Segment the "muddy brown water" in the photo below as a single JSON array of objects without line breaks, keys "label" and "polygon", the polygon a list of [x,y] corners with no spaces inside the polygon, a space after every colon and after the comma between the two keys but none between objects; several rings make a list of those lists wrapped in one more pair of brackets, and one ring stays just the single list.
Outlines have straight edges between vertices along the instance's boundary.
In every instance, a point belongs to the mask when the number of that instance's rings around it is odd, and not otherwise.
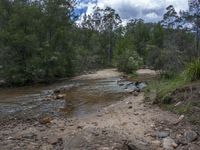
[{"label": "muddy brown water", "polygon": [[[119,86],[116,81],[119,80],[119,77],[113,77],[111,78],[95,80],[78,80],[64,81],[56,83],[49,85],[37,85],[17,88],[0,90],[0,120],[17,118],[24,119],[37,118],[41,116],[49,115],[53,116],[76,117],[80,117],[100,110],[104,107],[110,105],[114,101],[119,101],[125,95],[124,88]],[[47,95],[51,94],[54,89],[58,88],[63,86],[71,88],[65,92],[66,98],[62,100],[44,100]]]}]

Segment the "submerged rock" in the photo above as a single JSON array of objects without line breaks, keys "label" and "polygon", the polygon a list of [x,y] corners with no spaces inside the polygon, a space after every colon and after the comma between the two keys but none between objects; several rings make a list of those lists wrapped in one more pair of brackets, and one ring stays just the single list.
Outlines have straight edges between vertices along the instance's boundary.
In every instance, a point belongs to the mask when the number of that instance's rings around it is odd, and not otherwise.
[{"label": "submerged rock", "polygon": [[123,86],[126,91],[126,92],[131,93],[131,94],[135,92],[139,92],[144,89],[147,85],[145,83],[137,82],[134,83],[132,82],[125,81],[119,84],[122,86]]},{"label": "submerged rock", "polygon": [[145,83],[139,83],[137,86],[138,88],[142,90],[143,89],[147,86]]}]

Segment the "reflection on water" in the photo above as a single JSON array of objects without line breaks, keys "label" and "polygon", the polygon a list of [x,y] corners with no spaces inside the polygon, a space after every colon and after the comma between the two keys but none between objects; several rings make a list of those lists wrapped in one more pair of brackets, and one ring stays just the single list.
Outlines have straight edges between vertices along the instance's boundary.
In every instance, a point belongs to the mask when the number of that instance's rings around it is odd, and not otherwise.
[{"label": "reflection on water", "polygon": [[[93,80],[77,81],[62,81],[62,82],[46,86],[44,85],[39,85],[13,89],[5,90],[0,90],[0,115],[1,113],[0,119],[9,116],[15,115],[16,118],[18,116],[26,118],[33,117],[37,117],[44,114],[59,115],[64,114],[69,117],[70,116],[74,116],[78,117],[95,112],[110,104],[114,101],[119,101],[124,94],[124,89],[117,85],[117,80],[120,78],[114,77],[115,78],[110,78],[102,80]],[[73,86],[65,92],[66,95],[65,100],[55,100],[45,101],[44,98],[48,95],[50,91],[59,87],[63,87],[64,86]]]}]

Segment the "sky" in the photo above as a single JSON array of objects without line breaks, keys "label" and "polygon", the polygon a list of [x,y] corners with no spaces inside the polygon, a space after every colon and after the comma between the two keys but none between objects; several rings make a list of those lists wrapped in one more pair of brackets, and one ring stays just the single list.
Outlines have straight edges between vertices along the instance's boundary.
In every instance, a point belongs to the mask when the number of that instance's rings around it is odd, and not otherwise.
[{"label": "sky", "polygon": [[99,6],[100,8],[104,8],[107,6],[111,7],[116,10],[116,11],[120,16],[124,23],[125,22],[131,19],[137,18],[137,19],[141,18],[142,19],[146,22],[156,22],[161,20],[165,11],[167,6],[172,5],[173,5],[178,13],[181,10],[187,10],[188,8],[188,0],[78,0],[78,2],[76,12],[80,15],[84,13],[89,14],[91,14],[93,10],[94,6]]}]

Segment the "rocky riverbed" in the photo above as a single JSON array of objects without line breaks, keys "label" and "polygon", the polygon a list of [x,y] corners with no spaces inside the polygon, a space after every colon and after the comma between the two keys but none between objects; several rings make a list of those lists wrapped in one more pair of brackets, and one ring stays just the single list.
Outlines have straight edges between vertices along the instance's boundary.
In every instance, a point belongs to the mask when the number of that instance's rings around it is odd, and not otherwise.
[{"label": "rocky riverbed", "polygon": [[[185,120],[183,115],[179,116],[169,112],[164,111],[157,107],[144,102],[144,95],[141,90],[147,85],[139,82],[135,83],[127,81],[122,78],[120,73],[113,69],[106,69],[93,74],[81,76],[74,78],[72,82],[76,81],[76,86],[69,86],[71,83],[64,84],[50,88],[44,95],[40,94],[39,98],[36,96],[35,100],[28,98],[24,100],[16,100],[14,104],[19,107],[16,111],[2,114],[2,108],[7,111],[14,107],[12,100],[1,102],[0,144],[0,149],[5,150],[93,150],[133,150],[137,149],[146,150],[171,150],[175,149],[182,150],[196,150],[200,149],[200,140],[199,142],[200,129],[192,125]],[[34,108],[30,106],[38,104]],[[30,107],[24,110],[28,106]]]}]

